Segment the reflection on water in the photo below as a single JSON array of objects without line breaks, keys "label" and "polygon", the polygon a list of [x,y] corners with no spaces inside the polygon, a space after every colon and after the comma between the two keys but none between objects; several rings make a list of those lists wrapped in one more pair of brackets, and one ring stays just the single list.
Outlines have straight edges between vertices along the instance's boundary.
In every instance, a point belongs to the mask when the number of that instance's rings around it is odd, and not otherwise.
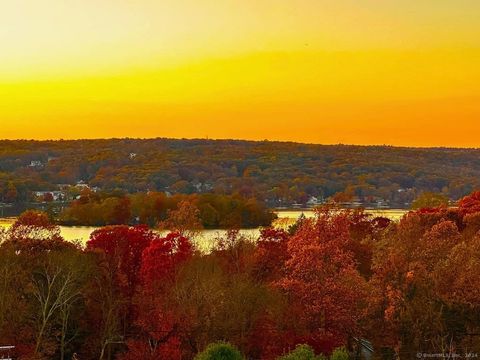
[{"label": "reflection on water", "polygon": [[[76,226],[74,227],[60,226],[61,233],[64,238],[69,241],[79,241],[84,244],[89,238],[91,233],[99,227]],[[287,226],[293,223],[303,214],[307,217],[314,217],[314,211],[310,210],[283,210],[281,211],[277,211],[278,219],[275,224],[278,226]],[[200,249],[204,250],[208,250],[214,245],[217,238],[222,236],[227,232],[224,230],[203,230],[198,236],[195,242]],[[366,212],[372,214],[372,216],[379,216],[386,217],[392,220],[398,220],[405,214],[406,210],[394,209],[384,209],[380,210],[366,210]],[[249,239],[255,239],[259,234],[259,229],[242,229],[239,233]],[[7,228],[11,226],[15,220],[15,218],[0,219],[0,228]]]},{"label": "reflection on water", "polygon": [[[374,217],[385,217],[395,221],[400,219],[408,210],[398,209],[366,209],[365,212],[372,215]],[[283,219],[296,220],[303,213],[307,217],[314,217],[314,210],[282,210],[276,212],[279,219]]]}]

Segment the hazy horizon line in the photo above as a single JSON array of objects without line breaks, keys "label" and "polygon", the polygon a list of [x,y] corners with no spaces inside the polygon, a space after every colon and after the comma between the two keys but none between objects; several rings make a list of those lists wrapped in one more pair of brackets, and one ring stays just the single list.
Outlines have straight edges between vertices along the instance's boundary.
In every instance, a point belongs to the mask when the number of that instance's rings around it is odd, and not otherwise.
[{"label": "hazy horizon line", "polygon": [[232,141],[245,142],[264,143],[268,142],[273,143],[280,143],[306,145],[331,146],[371,147],[384,147],[399,148],[422,149],[441,149],[474,150],[480,150],[480,146],[478,147],[444,145],[429,146],[431,145],[413,145],[385,144],[375,143],[370,144],[348,143],[344,143],[340,142],[336,143],[309,142],[301,141],[274,139],[264,139],[240,138],[225,138],[193,137],[164,137],[160,136],[152,137],[132,137],[127,136],[123,137],[102,137],[80,138],[12,138],[0,138],[0,142],[10,141],[13,142],[17,141],[30,142],[64,142],[87,141],[92,141],[127,140],[141,140],[145,141],[152,140],[175,140],[196,141],[200,140],[205,141]]}]

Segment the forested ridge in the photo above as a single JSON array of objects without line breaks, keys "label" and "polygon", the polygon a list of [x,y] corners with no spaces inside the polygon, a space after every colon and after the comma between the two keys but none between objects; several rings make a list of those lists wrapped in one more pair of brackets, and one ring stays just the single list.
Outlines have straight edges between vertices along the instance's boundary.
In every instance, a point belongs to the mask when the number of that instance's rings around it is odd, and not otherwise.
[{"label": "forested ridge", "polygon": [[225,140],[180,140],[159,138],[155,139],[117,139],[61,141],[0,141],[0,202],[9,203],[32,201],[34,191],[57,191],[60,185],[74,185],[81,182],[102,190],[120,189],[129,193],[153,191],[183,194],[201,193],[234,194],[266,201],[269,206],[287,206],[295,203],[304,204],[314,197],[321,200],[341,193],[365,203],[384,202],[391,206],[407,206],[423,191],[441,192],[453,200],[461,198],[480,186],[480,149],[430,148],[406,148],[382,146],[317,145],[285,142]]}]

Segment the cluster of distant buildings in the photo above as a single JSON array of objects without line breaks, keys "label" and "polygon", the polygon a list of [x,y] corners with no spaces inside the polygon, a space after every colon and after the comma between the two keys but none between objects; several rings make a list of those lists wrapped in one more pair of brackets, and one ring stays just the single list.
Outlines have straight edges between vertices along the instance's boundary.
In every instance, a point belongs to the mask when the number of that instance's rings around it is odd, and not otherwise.
[{"label": "cluster of distant buildings", "polygon": [[101,189],[97,187],[91,187],[89,184],[82,180],[81,180],[74,185],[68,184],[57,184],[57,190],[49,191],[35,191],[33,194],[36,199],[41,202],[51,201],[55,201],[55,202],[72,200],[79,197],[79,195],[74,196],[74,198],[69,198],[72,188],[76,190],[72,193],[78,193],[84,190],[89,190],[95,192],[99,191]]},{"label": "cluster of distant buildings", "polygon": [[[339,203],[342,207],[349,208],[356,208],[365,207],[383,209],[387,209],[391,207],[391,205],[389,201],[382,199],[376,199],[372,201],[366,202],[359,197],[354,196],[348,201],[343,202]],[[314,208],[326,204],[332,203],[333,200],[312,196],[304,203],[295,202],[286,204],[282,202],[273,205],[277,208],[298,208],[296,209]]]},{"label": "cluster of distant buildings", "polygon": [[[31,160],[29,165],[28,166],[28,167],[36,169],[40,169],[44,167],[47,164],[39,160]],[[57,157],[51,156],[50,155],[47,159],[47,163],[57,159]]]}]

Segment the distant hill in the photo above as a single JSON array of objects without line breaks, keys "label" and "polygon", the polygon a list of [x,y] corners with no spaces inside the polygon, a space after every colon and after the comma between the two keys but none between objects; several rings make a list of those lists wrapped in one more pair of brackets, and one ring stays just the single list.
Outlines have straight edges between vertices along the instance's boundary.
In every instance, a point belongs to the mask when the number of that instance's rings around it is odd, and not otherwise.
[{"label": "distant hill", "polygon": [[457,199],[480,187],[480,150],[472,149],[428,148],[406,148],[383,146],[316,145],[286,142],[222,140],[182,140],[158,138],[154,139],[124,139],[57,141],[0,141],[0,202],[19,202],[31,200],[35,191],[51,191],[80,182],[79,187],[95,187],[101,190],[119,189],[127,192],[148,191],[164,191],[172,194],[179,193],[213,192],[228,194],[238,193],[246,197],[254,197],[265,200],[270,206],[288,206],[318,201],[335,195],[341,199],[393,206],[406,206],[422,191],[443,192],[452,199]]}]

